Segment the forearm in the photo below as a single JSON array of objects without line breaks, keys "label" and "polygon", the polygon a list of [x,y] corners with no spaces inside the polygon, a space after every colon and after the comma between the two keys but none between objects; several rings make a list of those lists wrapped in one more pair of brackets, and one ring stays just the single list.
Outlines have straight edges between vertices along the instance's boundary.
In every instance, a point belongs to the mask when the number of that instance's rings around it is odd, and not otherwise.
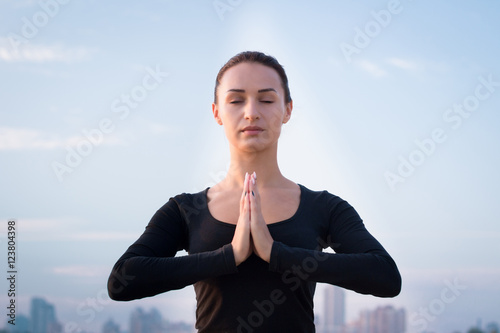
[{"label": "forearm", "polygon": [[401,287],[401,277],[396,265],[388,253],[380,249],[362,253],[343,253],[335,254],[287,246],[279,242],[274,242],[271,254],[270,270],[281,273],[285,279],[292,275],[304,280],[327,283],[332,284],[364,294],[370,294],[381,297],[393,297],[399,294]]},{"label": "forearm", "polygon": [[171,290],[179,289],[204,279],[237,272],[232,248],[229,244],[217,250],[178,257],[154,257],[142,256],[127,252],[115,264],[108,280],[108,292],[111,299],[121,301],[127,301],[151,296]]}]

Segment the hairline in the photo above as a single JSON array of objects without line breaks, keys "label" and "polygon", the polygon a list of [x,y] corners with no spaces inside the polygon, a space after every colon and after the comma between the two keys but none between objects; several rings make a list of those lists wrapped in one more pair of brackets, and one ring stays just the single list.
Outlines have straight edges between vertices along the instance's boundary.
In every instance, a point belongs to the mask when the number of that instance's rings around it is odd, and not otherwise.
[{"label": "hairline", "polygon": [[[285,85],[285,83],[282,78],[279,71],[271,65],[256,60],[250,59],[245,59],[225,69],[221,74],[220,71],[216,78],[216,91],[215,95],[214,104],[218,104],[218,89],[221,84],[222,79],[228,70],[242,64],[246,63],[262,65],[262,66],[267,67],[273,70],[278,76],[281,88],[282,88],[284,93],[283,96],[283,100],[285,105],[289,104],[292,100],[290,96],[290,101],[286,101],[287,94],[286,90],[286,84],[288,84],[288,79]],[[278,61],[274,58],[276,62]],[[281,65],[278,63],[279,67]],[[285,76],[286,78],[286,73]]]}]

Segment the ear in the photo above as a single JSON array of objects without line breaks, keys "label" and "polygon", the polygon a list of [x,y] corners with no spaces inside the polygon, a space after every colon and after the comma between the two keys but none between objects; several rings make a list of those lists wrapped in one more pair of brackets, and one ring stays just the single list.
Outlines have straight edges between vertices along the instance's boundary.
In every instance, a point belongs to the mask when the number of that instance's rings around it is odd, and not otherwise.
[{"label": "ear", "polygon": [[212,104],[212,109],[213,115],[215,119],[219,125],[223,125],[221,118],[220,120],[219,112],[217,104],[213,103]]},{"label": "ear", "polygon": [[286,124],[289,120],[290,119],[293,107],[293,101],[290,101],[290,102],[286,104],[286,108],[285,113],[283,120],[283,124]]}]

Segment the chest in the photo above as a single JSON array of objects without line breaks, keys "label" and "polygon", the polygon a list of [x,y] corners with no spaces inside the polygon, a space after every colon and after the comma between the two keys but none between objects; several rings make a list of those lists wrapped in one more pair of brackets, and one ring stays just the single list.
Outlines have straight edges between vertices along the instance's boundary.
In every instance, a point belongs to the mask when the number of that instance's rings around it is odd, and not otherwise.
[{"label": "chest", "polygon": [[[265,192],[261,193],[260,205],[262,214],[267,224],[271,224],[287,220],[294,216],[298,209],[300,204],[300,192],[284,192],[273,191],[271,192]],[[240,214],[240,205],[241,195],[238,193],[229,193],[211,196],[208,201],[207,206],[209,212],[212,217],[219,221],[231,224],[236,224]]]},{"label": "chest", "polygon": [[[324,238],[327,231],[325,216],[319,211],[315,209],[308,209],[308,204],[300,204],[299,207],[291,208],[287,211],[283,210],[283,216],[273,215],[280,219],[272,223],[267,223],[270,233],[274,240],[290,246],[311,249],[320,249],[319,240]],[[191,216],[188,223],[189,253],[197,253],[207,251],[214,251],[231,242],[233,238],[239,214],[238,208],[231,219],[231,214],[225,215],[227,219],[220,218],[215,218],[209,210],[207,205],[205,209],[200,210],[198,214]]]}]

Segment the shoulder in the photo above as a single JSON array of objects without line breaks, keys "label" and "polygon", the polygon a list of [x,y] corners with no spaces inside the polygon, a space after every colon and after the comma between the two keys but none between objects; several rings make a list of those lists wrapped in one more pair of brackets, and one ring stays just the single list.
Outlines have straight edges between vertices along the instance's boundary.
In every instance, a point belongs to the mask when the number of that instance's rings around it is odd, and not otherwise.
[{"label": "shoulder", "polygon": [[206,196],[208,189],[209,188],[207,188],[203,190],[198,192],[189,192],[191,193],[185,192],[181,193],[174,196],[169,199],[169,201],[173,200],[179,204],[188,204],[192,202],[203,200],[207,201],[206,200]]},{"label": "shoulder", "polygon": [[341,197],[326,190],[312,190],[308,188],[303,185],[299,184],[301,191],[301,195],[302,199],[309,209],[313,209],[316,211],[321,211],[331,217],[335,217],[344,212],[349,211],[354,214],[356,213],[353,207],[345,200]]},{"label": "shoulder", "polygon": [[346,201],[342,199],[342,198],[332,193],[327,190],[313,190],[303,185],[299,184],[301,191],[301,196],[308,202],[318,205],[323,205],[327,204],[328,206],[335,205]]},{"label": "shoulder", "polygon": [[193,214],[197,215],[201,211],[206,208],[207,200],[207,195],[208,188],[201,191],[190,193],[185,192],[181,193],[169,198],[169,199],[159,210],[163,212],[174,210],[178,212],[182,217],[187,219]]}]

